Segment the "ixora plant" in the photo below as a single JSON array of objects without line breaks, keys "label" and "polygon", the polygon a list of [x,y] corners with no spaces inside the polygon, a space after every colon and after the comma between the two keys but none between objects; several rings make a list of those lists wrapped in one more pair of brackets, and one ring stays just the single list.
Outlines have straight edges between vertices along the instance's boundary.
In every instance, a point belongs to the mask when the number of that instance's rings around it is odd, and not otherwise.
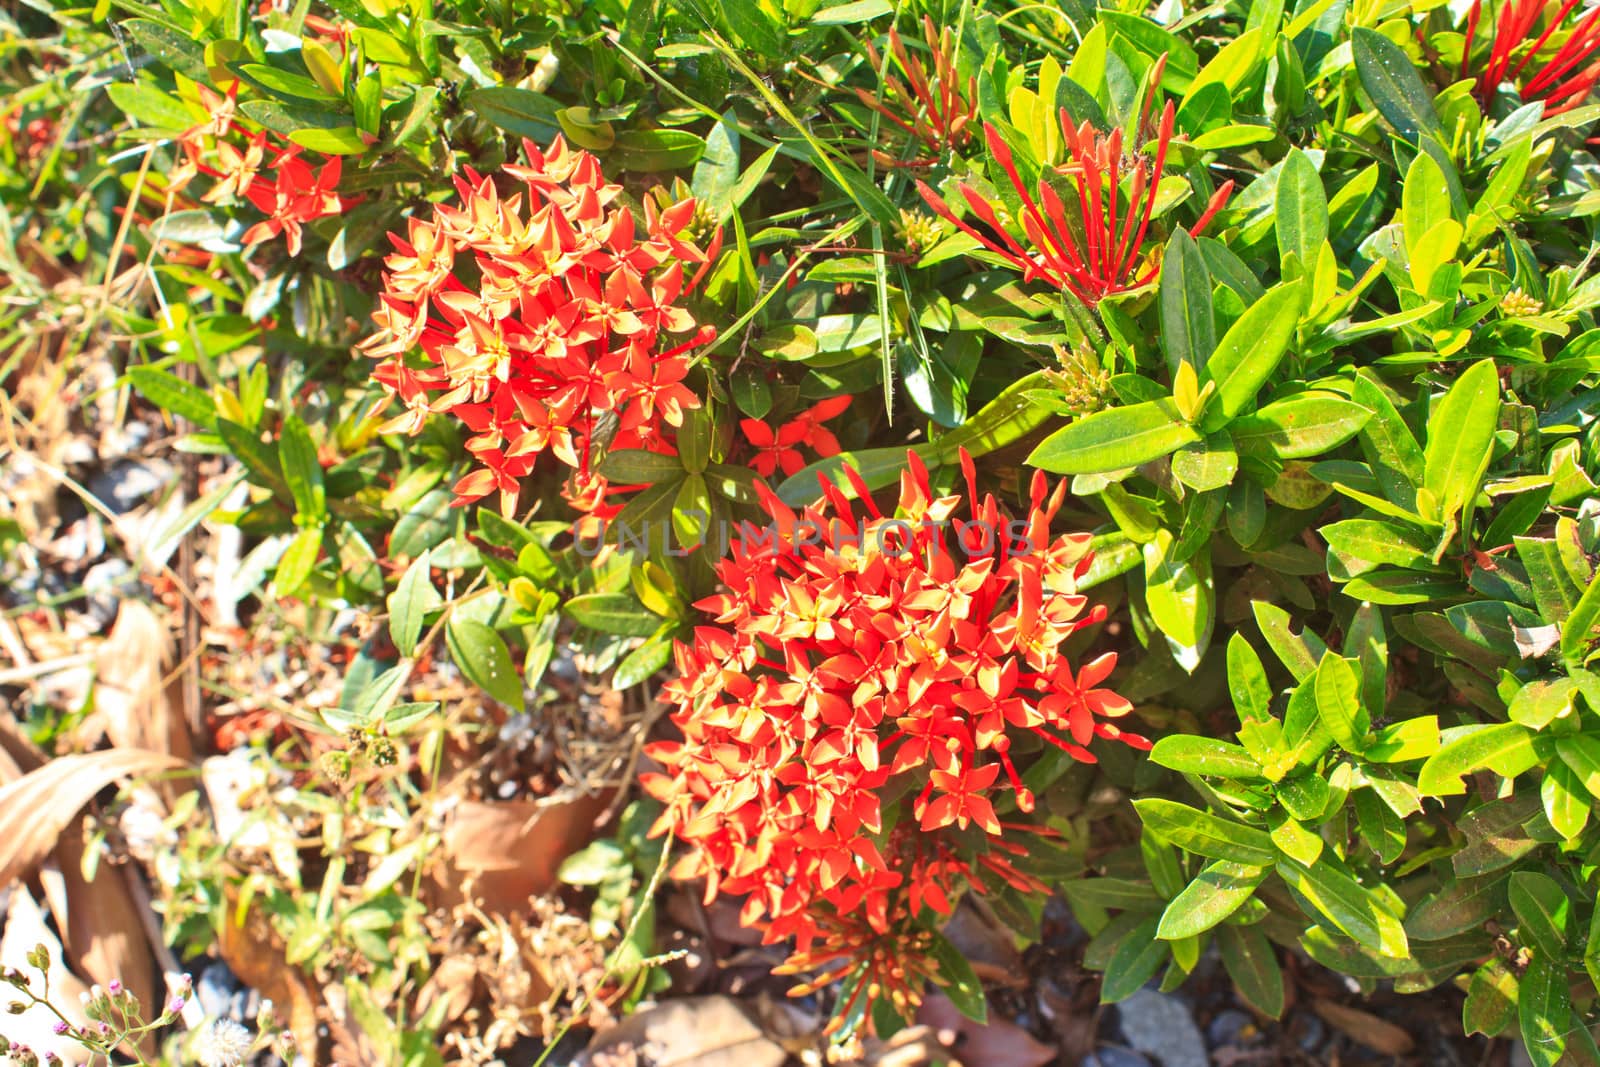
[{"label": "ixora plant", "polygon": [[[401,808],[438,785],[440,753],[477,752],[420,680],[445,655],[487,698],[469,711],[558,743],[552,692],[586,672],[623,696],[640,797],[604,862],[567,869],[569,886],[598,887],[594,923],[642,975],[655,960],[653,885],[633,896],[647,834],[671,875],[733,899],[846,1038],[903,1024],[931,986],[981,1017],[983,987],[944,931],[964,893],[1032,940],[1051,895],[1065,898],[1107,1002],[1181,985],[1212,952],[1263,1017],[1283,1014],[1288,956],[1377,988],[1460,998],[1465,1032],[1520,1038],[1536,1065],[1600,1061],[1600,673],[1600,158],[1600,9],[1570,0],[1392,4],[1267,0],[1211,5],[620,2],[481,5],[471,0],[336,0],[325,9],[118,1],[145,65],[96,69],[141,155],[105,163],[93,188],[130,189],[107,261],[137,245],[156,297],[148,313],[102,308],[135,351],[127,381],[186,427],[185,450],[219,457],[225,475],[183,513],[178,538],[210,514],[253,539],[242,581],[267,610],[376,620],[319,723],[349,741],[320,766],[381,777]],[[273,920],[319,974],[365,959],[401,1021],[434,949],[417,937],[423,842],[397,862],[349,944],[313,926],[328,910],[299,884],[275,889]],[[76,258],[85,205],[29,112],[0,148],[40,171],[30,184],[71,205],[29,225]],[[320,900],[348,902],[366,886],[339,864]],[[390,821],[431,827],[421,806]]]}]

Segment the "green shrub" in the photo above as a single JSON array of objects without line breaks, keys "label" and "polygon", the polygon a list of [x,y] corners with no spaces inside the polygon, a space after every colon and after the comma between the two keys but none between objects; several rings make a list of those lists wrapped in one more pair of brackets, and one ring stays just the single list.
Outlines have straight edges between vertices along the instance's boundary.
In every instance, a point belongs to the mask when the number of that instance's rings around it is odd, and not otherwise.
[{"label": "green shrub", "polygon": [[[1600,1058],[1589,1028],[1599,995],[1594,804],[1600,796],[1600,678],[1590,670],[1600,617],[1599,278],[1594,275],[1600,172],[1586,135],[1600,114],[1580,77],[1599,42],[1587,22],[1541,40],[1488,13],[1475,34],[1445,6],[1238,0],[1205,8],[884,3],[516,3],[350,0],[257,13],[237,0],[39,12],[65,48],[103,39],[106,16],[145,64],[134,77],[117,49],[82,61],[97,80],[77,119],[130,140],[134,155],[6,147],[33,182],[5,182],[8,209],[60,255],[121,254],[110,191],[141,217],[130,235],[160,298],[152,310],[101,307],[131,340],[130,385],[190,428],[183,447],[236,461],[184,519],[197,524],[241,481],[257,593],[387,612],[390,641],[367,644],[328,730],[428,734],[441,728],[433,704],[402,699],[415,662],[438,646],[504,708],[523,711],[560,644],[621,689],[648,682],[707,617],[693,606],[715,591],[716,531],[766,515],[752,466],[795,508],[817,499],[817,477],[855,468],[864,494],[898,485],[913,447],[941,492],[958,483],[962,450],[1009,503],[1025,501],[1030,467],[1071,478],[1060,527],[1093,532],[1094,563],[1077,584],[1113,612],[1071,651],[1119,650],[1114,686],[1158,740],[1148,757],[1096,740],[1092,767],[1040,746],[1016,749],[1042,826],[1066,838],[1043,862],[1093,937],[1086,954],[1113,1002],[1154,978],[1178,986],[1213,942],[1245,998],[1268,1015],[1282,1011],[1281,952],[1299,952],[1370,987],[1465,985],[1468,1032],[1521,1032],[1536,1063]],[[684,373],[700,407],[608,453],[631,399],[583,413],[572,464],[529,464],[517,513],[449,506],[494,437],[419,405],[411,437],[389,432],[386,385],[351,347],[374,333],[375,298],[398,270],[387,236],[462,202],[457,173],[500,175],[557,138],[594,156],[628,208],[680,206],[673,225],[712,260],[685,306],[705,335]],[[671,535],[590,564],[561,495],[595,523],[665,524]],[[1012,889],[995,906],[1028,937],[1044,901]],[[931,971],[978,1012],[970,974],[946,953]],[[223,188],[242,166],[300,184]],[[598,883],[618,908],[636,851]],[[1538,62],[1506,68],[1507,45],[1533,38]],[[886,799],[885,836],[913,800]]]}]

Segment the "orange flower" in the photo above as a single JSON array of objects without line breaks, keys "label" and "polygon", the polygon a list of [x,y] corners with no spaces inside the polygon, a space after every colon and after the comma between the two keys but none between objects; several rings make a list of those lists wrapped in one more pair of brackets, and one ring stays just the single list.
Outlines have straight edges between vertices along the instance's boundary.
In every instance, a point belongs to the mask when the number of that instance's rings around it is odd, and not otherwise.
[{"label": "orange flower", "polygon": [[[798,939],[791,966],[878,975],[877,947],[898,943],[903,974],[917,974],[912,939],[885,940],[925,906],[946,915],[963,886],[982,892],[1003,885],[1041,892],[1043,885],[1021,866],[1028,850],[1015,837],[1049,832],[1035,825],[1001,822],[995,800],[1007,786],[1024,814],[1034,805],[1012,759],[1012,740],[1029,734],[1083,761],[1096,758],[1083,746],[1095,736],[1148,747],[1105,720],[1128,714],[1132,705],[1100,686],[1116,660],[1109,652],[1077,672],[1061,651],[1064,640],[1107,614],[1075,591],[1090,562],[1088,535],[1049,536],[1048,526],[1064,499],[1064,482],[1051,494],[1041,473],[1033,483],[1027,523],[1006,523],[993,496],[977,497],[972,461],[962,452],[966,496],[935,496],[927,472],[913,451],[903,474],[896,516],[883,516],[853,468],[843,468],[858,500],[823,480],[823,501],[796,516],[761,485],[766,508],[783,536],[747,529],[717,570],[727,590],[696,605],[715,621],[675,648],[676,677],[662,689],[681,737],[647,748],[662,770],[643,776],[642,785],[666,806],[652,833],[672,832],[691,848],[674,873],[707,878],[706,895],[746,895],[742,919],[763,929],[766,940]],[[965,502],[969,516],[952,539],[942,526]]]},{"label": "orange flower", "polygon": [[786,476],[792,476],[805,467],[805,459],[796,446],[804,443],[822,457],[836,456],[841,449],[836,437],[820,424],[844,412],[852,397],[843,396],[823,400],[775,431],[761,420],[744,418],[739,424],[746,440],[758,450],[749,465],[761,477],[771,477],[775,470],[781,469]]},{"label": "orange flower", "polygon": [[303,225],[323,217],[339,214],[358,201],[354,198],[342,198],[336,191],[341,176],[342,158],[335,155],[317,171],[300,158],[298,148],[291,146],[279,155],[272,165],[276,172],[275,182],[257,179],[245,190],[246,198],[270,217],[250,227],[241,239],[248,248],[283,233],[286,237],[289,255],[298,255],[301,247]]},{"label": "orange flower", "polygon": [[[647,198],[643,223],[616,202],[622,187],[606,182],[594,155],[571,151],[559,135],[546,150],[524,141],[528,164],[506,164],[503,174],[522,183],[524,191],[504,197],[493,180],[470,170],[457,181],[459,203],[437,205],[432,221],[412,218],[405,238],[390,234],[396,252],[387,258],[376,333],[360,347],[381,362],[374,376],[407,409],[384,425],[383,432],[417,433],[427,413],[451,412],[474,433],[466,448],[484,465],[454,485],[458,505],[497,492],[508,515],[518,500],[519,483],[547,451],[580,474],[568,499],[581,510],[604,513],[608,486],[587,467],[591,447],[607,422],[610,449],[670,448],[669,433],[699,401],[685,384],[690,350],[715,338],[678,303],[684,291],[693,289],[720,249],[720,234],[703,250],[681,238],[695,211],[692,200],[659,212]],[[698,268],[685,284],[685,264]],[[421,364],[406,359],[420,347]]]}]

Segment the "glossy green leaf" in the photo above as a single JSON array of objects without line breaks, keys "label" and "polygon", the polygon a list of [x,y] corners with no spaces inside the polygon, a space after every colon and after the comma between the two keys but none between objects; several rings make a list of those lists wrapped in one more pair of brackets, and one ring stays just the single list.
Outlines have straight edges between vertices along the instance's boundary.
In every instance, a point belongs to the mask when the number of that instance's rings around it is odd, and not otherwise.
[{"label": "glossy green leaf", "polygon": [[1198,876],[1170,901],[1162,915],[1156,936],[1169,941],[1194,936],[1214,927],[1236,912],[1253,895],[1256,888],[1268,875],[1269,867],[1219,859],[1208,863],[1200,872]]},{"label": "glossy green leaf", "polygon": [[1441,126],[1432,98],[1405,52],[1377,31],[1366,27],[1358,27],[1351,32],[1352,53],[1360,82],[1385,120],[1403,137],[1415,144],[1421,134],[1438,134]]},{"label": "glossy green leaf", "polygon": [[1418,787],[1425,796],[1459,795],[1466,791],[1462,776],[1486,767],[1505,777],[1514,777],[1536,764],[1538,759],[1533,749],[1531,732],[1516,723],[1502,723],[1471,727],[1446,744],[1422,766],[1418,778]]},{"label": "glossy green leaf", "polygon": [[1278,858],[1269,835],[1264,831],[1222,818],[1177,802],[1159,798],[1134,800],[1134,806],[1145,826],[1165,840],[1190,853],[1252,866],[1270,866]]},{"label": "glossy green leaf", "polygon": [[1217,384],[1218,392],[1216,403],[1222,417],[1208,415],[1205,421],[1208,429],[1216,429],[1254,403],[1256,395],[1280,363],[1293,337],[1306,294],[1305,284],[1298,280],[1270,289],[1232,325],[1217,346],[1206,368],[1207,378]]},{"label": "glossy green leaf", "polygon": [[1493,360],[1481,360],[1463,372],[1430,414],[1430,433],[1425,452],[1425,470],[1423,486],[1437,502],[1435,517],[1448,523],[1477,492],[1488,466],[1492,451],[1500,406],[1498,375]]},{"label": "glossy green leaf", "polygon": [[408,566],[395,590],[388,598],[390,637],[400,654],[407,657],[413,655],[424,626],[426,615],[442,606],[444,602],[432,583],[429,553],[425,551]]},{"label": "glossy green leaf", "polygon": [[1328,203],[1320,175],[1310,158],[1298,148],[1293,148],[1285,158],[1279,175],[1274,203],[1274,221],[1280,258],[1287,265],[1291,256],[1296,257],[1304,270],[1315,261],[1317,251],[1328,236],[1329,226]]},{"label": "glossy green leaf", "polygon": [[453,616],[445,626],[446,642],[452,659],[467,679],[492,698],[518,712],[524,709],[523,684],[514,667],[504,640],[494,629],[482,622]]},{"label": "glossy green leaf", "polygon": [[1197,245],[1187,231],[1177,227],[1168,242],[1163,258],[1159,292],[1159,301],[1162,336],[1169,372],[1175,372],[1179,363],[1188,362],[1198,371],[1204,371],[1217,342],[1212,307],[1212,284],[1210,274]]},{"label": "glossy green leaf", "polygon": [[1200,434],[1182,420],[1172,400],[1157,400],[1097,412],[1082,418],[1051,435],[1034,450],[1027,460],[1029,465],[1058,474],[1091,474],[1134,467],[1169,454],[1180,446],[1199,440]]}]

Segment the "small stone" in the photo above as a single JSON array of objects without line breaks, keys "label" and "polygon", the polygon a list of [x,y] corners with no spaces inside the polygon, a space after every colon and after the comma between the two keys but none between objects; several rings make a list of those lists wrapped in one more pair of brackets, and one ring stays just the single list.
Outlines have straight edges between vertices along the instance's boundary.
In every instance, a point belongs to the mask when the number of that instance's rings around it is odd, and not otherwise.
[{"label": "small stone", "polygon": [[1289,1031],[1302,1049],[1309,1053],[1314,1053],[1320,1050],[1327,1040],[1327,1028],[1319,1017],[1309,1014],[1299,1014],[1294,1018]]},{"label": "small stone", "polygon": [[121,558],[111,558],[89,568],[83,578],[83,587],[87,603],[87,614],[101,627],[110,626],[115,619],[121,599],[136,581],[129,563]]},{"label": "small stone", "polygon": [[1208,1067],[1204,1038],[1193,1018],[1189,1007],[1181,998],[1144,987],[1118,1005],[1121,1031],[1128,1044],[1134,1049],[1157,1061],[1163,1067]]},{"label": "small stone", "polygon": [[116,463],[91,479],[89,487],[92,494],[114,513],[125,514],[159,494],[173,484],[175,473],[168,464],[124,460]]},{"label": "small stone", "polygon": [[213,1019],[232,1016],[233,999],[244,991],[244,987],[225,962],[218,960],[210,963],[202,970],[195,986],[196,995],[206,1016]]},{"label": "small stone", "polygon": [[1150,1062],[1146,1057],[1130,1050],[1114,1047],[1102,1048],[1081,1059],[1079,1067],[1151,1067]]},{"label": "small stone", "polygon": [[1252,1040],[1260,1034],[1253,1018],[1245,1012],[1234,1009],[1227,1009],[1213,1018],[1207,1028],[1207,1040],[1212,1048],[1240,1044]]}]

